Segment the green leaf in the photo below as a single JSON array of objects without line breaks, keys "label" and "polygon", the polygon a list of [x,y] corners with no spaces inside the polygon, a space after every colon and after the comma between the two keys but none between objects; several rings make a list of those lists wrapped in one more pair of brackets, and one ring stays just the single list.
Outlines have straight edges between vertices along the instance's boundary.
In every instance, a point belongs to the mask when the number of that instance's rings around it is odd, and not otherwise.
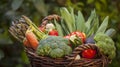
[{"label": "green leaf", "polygon": [[113,37],[115,35],[116,31],[115,29],[111,28],[109,29],[104,33],[107,35],[111,37]]},{"label": "green leaf", "polygon": [[88,33],[91,27],[92,22],[96,15],[96,13],[94,9],[91,13],[91,14],[85,24],[87,28],[87,33]]},{"label": "green leaf", "polygon": [[96,34],[99,33],[104,33],[106,30],[108,25],[108,21],[109,17],[107,16],[102,23],[96,33]]},{"label": "green leaf", "polygon": [[99,20],[97,14],[94,20],[94,25],[95,23],[94,28],[95,33],[96,33],[99,27]]},{"label": "green leaf", "polygon": [[91,27],[87,35],[87,37],[91,36],[91,35],[95,34],[99,26],[99,20],[97,15],[93,20],[93,23],[92,21],[93,24],[92,23]]},{"label": "green leaf", "polygon": [[78,15],[76,19],[76,26],[78,31],[86,32],[85,31],[86,29],[85,20],[81,12],[82,11],[78,11]]},{"label": "green leaf", "polygon": [[73,30],[72,23],[73,25],[74,20],[73,20],[71,15],[67,9],[63,7],[63,8],[60,9],[61,15],[64,20],[65,20],[66,24],[67,25],[69,30],[70,30],[71,33]]},{"label": "green leaf", "polygon": [[13,10],[17,10],[21,5],[23,2],[23,0],[13,0],[11,6]]},{"label": "green leaf", "polygon": [[66,35],[70,34],[70,32],[68,28],[68,27],[62,19],[60,23],[62,28],[62,30],[65,32],[62,34]]},{"label": "green leaf", "polygon": [[60,36],[64,36],[62,29],[60,25],[61,24],[57,24],[59,23],[54,19],[54,22],[57,30]]},{"label": "green leaf", "polygon": [[70,7],[70,11],[72,22],[72,27],[73,29],[71,30],[75,31],[76,30],[75,27],[75,18],[74,11],[72,7]]}]

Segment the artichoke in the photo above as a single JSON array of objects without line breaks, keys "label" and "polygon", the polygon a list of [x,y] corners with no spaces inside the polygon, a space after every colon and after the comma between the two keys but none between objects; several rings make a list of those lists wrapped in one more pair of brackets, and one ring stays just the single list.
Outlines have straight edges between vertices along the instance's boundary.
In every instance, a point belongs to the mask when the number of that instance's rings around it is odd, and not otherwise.
[{"label": "artichoke", "polygon": [[115,50],[116,52],[115,44],[114,46],[114,42],[108,35],[101,33],[99,33],[95,35],[94,39],[96,42],[96,46],[98,46],[98,47],[103,54],[107,56],[108,56],[109,59],[113,59],[115,57],[116,53]]}]

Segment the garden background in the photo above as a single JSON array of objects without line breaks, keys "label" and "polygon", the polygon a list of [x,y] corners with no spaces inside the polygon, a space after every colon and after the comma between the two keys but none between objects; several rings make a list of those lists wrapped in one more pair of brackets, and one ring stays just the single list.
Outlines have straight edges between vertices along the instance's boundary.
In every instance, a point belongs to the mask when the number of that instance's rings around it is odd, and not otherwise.
[{"label": "garden background", "polygon": [[70,6],[74,8],[75,10],[76,11],[81,10],[85,18],[88,18],[91,12],[91,11],[95,9],[100,20],[101,21],[107,16],[109,16],[109,26],[107,27],[111,27],[115,29],[116,29],[116,34],[113,38],[114,42],[115,40],[115,45],[117,49],[116,53],[117,53],[116,57],[109,66],[110,67],[119,67],[120,65],[120,0],[1,0],[0,3],[0,67],[30,67],[30,64],[26,55],[24,51],[23,45],[17,41],[9,34],[8,29],[11,23],[11,21],[15,19],[15,18],[19,18],[21,15],[25,15],[29,17],[35,24],[39,26],[41,22],[42,19],[46,16],[52,14],[59,14],[59,11],[60,7],[68,7]]}]

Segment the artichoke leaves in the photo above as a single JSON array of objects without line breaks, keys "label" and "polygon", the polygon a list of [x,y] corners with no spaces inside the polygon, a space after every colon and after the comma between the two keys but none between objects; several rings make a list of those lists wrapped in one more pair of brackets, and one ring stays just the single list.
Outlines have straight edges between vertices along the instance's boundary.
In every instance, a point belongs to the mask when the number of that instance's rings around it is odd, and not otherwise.
[{"label": "artichoke leaves", "polygon": [[103,33],[97,33],[94,38],[95,42],[96,40],[96,45],[104,55],[108,56],[109,59],[113,59],[115,57],[116,53],[116,51],[115,53],[116,49],[114,43],[115,42],[111,39],[112,38],[107,35]]}]

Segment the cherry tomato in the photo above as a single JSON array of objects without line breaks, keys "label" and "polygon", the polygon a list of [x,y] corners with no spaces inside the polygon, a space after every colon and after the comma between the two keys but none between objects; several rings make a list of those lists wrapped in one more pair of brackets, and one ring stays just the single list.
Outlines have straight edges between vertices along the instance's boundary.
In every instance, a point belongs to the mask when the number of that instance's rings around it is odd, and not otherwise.
[{"label": "cherry tomato", "polygon": [[87,58],[90,59],[95,58],[96,52],[96,50],[92,49],[87,49],[82,52],[82,56],[83,58]]},{"label": "cherry tomato", "polygon": [[53,30],[49,32],[49,35],[56,36],[58,36],[58,31],[57,30]]}]

